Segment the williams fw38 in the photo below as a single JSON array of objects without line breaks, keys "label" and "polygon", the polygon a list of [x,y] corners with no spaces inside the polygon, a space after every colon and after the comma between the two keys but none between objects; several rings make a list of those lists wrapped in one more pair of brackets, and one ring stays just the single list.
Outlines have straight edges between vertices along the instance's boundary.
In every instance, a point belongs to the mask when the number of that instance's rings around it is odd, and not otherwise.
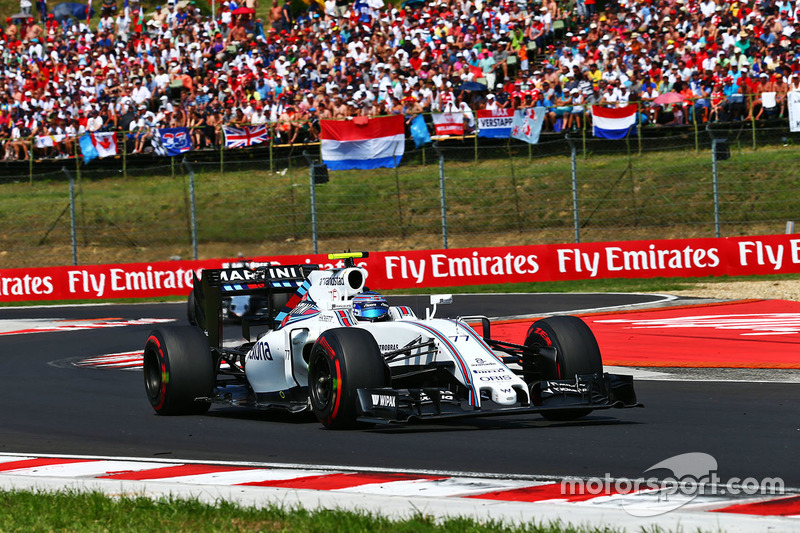
[{"label": "williams fw38", "polygon": [[[155,412],[161,415],[204,414],[212,404],[286,410],[297,413],[311,410],[327,429],[351,428],[369,424],[401,423],[474,416],[537,414],[554,421],[581,418],[594,410],[638,406],[631,377],[604,373],[600,350],[591,329],[577,316],[552,316],[532,323],[520,345],[492,339],[490,321],[485,317],[434,318],[438,306],[449,302],[449,296],[433,296],[425,318],[420,318],[407,306],[389,306],[381,295],[364,289],[368,271],[355,265],[354,259],[368,256],[365,252],[329,255],[345,261],[342,268],[323,270],[313,265],[269,266],[252,269],[208,269],[195,284],[191,303],[195,325],[158,328],[151,332],[144,349],[144,379],[147,396]],[[223,301],[237,295],[257,295],[266,301],[265,311],[258,317],[265,331],[250,341],[250,322],[244,319],[241,328],[245,342],[236,346],[222,346]]]}]

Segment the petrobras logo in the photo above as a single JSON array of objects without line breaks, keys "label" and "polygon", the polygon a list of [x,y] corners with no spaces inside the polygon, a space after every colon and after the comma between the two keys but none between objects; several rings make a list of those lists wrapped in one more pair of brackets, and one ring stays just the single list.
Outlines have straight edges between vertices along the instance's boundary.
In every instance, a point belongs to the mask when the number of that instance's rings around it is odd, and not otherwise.
[{"label": "petrobras logo", "polygon": [[381,344],[380,343],[379,348],[381,352],[386,352],[395,351],[399,349],[399,344]]},{"label": "petrobras logo", "polygon": [[327,286],[344,286],[345,282],[344,278],[340,277],[335,277],[330,277],[320,279],[320,285]]}]

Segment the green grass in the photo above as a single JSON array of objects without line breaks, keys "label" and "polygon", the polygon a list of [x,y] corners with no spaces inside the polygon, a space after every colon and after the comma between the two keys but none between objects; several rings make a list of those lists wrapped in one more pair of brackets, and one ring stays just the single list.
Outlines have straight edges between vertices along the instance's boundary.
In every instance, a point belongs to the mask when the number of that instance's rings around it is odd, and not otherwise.
[{"label": "green grass", "polygon": [[[708,151],[650,152],[640,156],[598,155],[578,159],[578,198],[581,242],[677,238],[713,237],[715,232],[711,166]],[[561,155],[529,157],[519,153],[512,160],[493,148],[494,159],[445,162],[449,248],[499,246],[574,242],[573,203],[569,156]],[[310,253],[312,249],[308,170],[292,160],[261,161],[262,169],[220,173],[218,164],[196,164],[195,184],[200,258]],[[173,256],[188,257],[191,251],[188,178],[178,164],[172,177],[169,164],[149,169],[149,175],[121,176],[98,165],[85,167],[77,187],[76,226],[79,264],[167,260]],[[397,169],[331,172],[331,181],[316,188],[317,226],[320,252],[359,249],[378,251],[442,248],[438,166],[430,153],[424,165],[417,150]],[[783,233],[786,222],[800,214],[800,174],[794,171],[796,150],[789,146],[734,151],[732,159],[719,164],[719,214],[722,236]],[[4,199],[0,207],[0,268],[59,265],[71,263],[68,184],[63,181],[36,179],[32,182],[6,182],[0,185]]]},{"label": "green grass", "polygon": [[152,500],[144,497],[111,498],[100,493],[2,491],[0,495],[0,530],[49,532],[62,531],[103,532],[158,532],[169,531],[174,533],[235,532],[388,533],[548,533],[610,530],[556,524],[538,524],[510,525],[497,521],[481,523],[465,518],[450,518],[439,521],[421,512],[404,520],[391,520],[373,513],[336,510],[307,511],[301,508],[289,509],[273,505],[263,508],[245,507],[225,501],[210,505],[195,500],[171,499]]}]

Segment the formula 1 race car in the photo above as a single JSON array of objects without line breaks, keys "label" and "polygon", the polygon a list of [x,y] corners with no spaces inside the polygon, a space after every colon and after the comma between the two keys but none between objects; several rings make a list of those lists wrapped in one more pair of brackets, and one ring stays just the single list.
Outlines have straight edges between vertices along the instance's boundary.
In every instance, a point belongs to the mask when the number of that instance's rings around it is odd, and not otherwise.
[{"label": "formula 1 race car", "polygon": [[[392,423],[474,416],[538,413],[550,420],[575,420],[597,409],[638,406],[631,376],[605,374],[597,341],[586,323],[574,316],[554,316],[532,322],[522,345],[491,339],[491,321],[482,316],[447,319],[433,318],[438,305],[449,303],[449,295],[430,296],[432,307],[421,320],[408,306],[387,306],[380,295],[363,290],[368,271],[354,265],[354,258],[368,257],[366,253],[330,254],[330,259],[344,259],[344,268],[323,270],[314,265],[271,266],[252,269],[206,269],[195,283],[197,326],[162,327],[151,332],[144,349],[144,379],[147,395],[155,412],[162,415],[200,414],[214,404],[284,409],[294,413],[312,410],[326,428],[351,428],[367,423]],[[223,347],[221,303],[225,297],[256,293],[266,298],[266,330],[251,342],[249,321],[242,321],[243,345]]]}]

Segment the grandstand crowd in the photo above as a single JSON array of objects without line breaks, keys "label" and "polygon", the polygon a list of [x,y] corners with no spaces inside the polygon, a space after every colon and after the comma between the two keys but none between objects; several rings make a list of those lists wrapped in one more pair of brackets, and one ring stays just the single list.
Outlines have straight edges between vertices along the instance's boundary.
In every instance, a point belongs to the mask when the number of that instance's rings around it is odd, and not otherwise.
[{"label": "grandstand crowd", "polygon": [[[547,130],[586,128],[588,105],[620,106],[639,103],[642,123],[673,125],[701,122],[776,118],[786,115],[787,93],[800,90],[800,6],[794,0],[639,0],[558,2],[554,0],[408,0],[402,5],[385,4],[383,0],[311,0],[299,12],[276,0],[265,22],[256,18],[257,0],[221,2],[213,17],[203,15],[194,2],[172,0],[147,12],[133,1],[125,7],[103,0],[100,13],[90,19],[47,12],[47,2],[20,1],[22,15],[0,19],[0,139],[4,159],[69,156],[83,132],[124,131],[132,153],[147,151],[154,127],[190,127],[195,147],[218,147],[222,141],[222,125],[273,124],[277,143],[297,143],[317,140],[319,119],[398,114],[409,116],[434,111],[462,111],[472,128],[476,109],[547,107]],[[53,145],[31,149],[30,137],[52,137]]]}]

